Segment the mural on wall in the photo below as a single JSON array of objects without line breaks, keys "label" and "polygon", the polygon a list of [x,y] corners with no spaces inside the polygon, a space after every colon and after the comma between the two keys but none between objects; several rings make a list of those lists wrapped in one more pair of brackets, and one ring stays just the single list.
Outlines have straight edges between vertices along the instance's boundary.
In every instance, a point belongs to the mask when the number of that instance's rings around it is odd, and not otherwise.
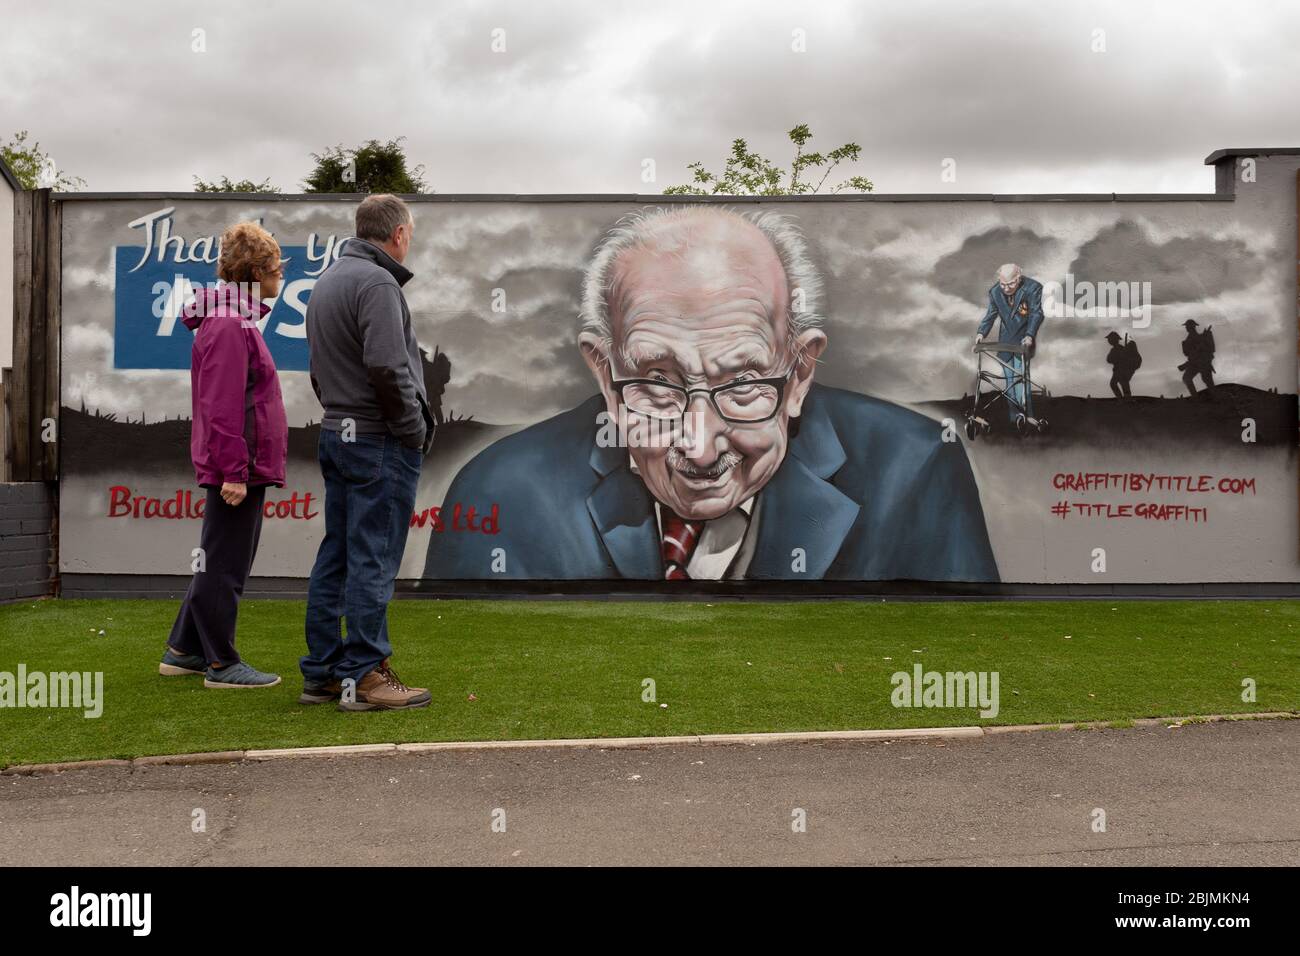
[{"label": "mural on wall", "polygon": [[997,581],[997,572],[974,479],[960,442],[946,441],[934,420],[887,402],[816,383],[816,363],[830,343],[820,326],[821,284],[793,221],[771,211],[748,216],[714,206],[657,210],[622,221],[604,240],[586,270],[578,346],[599,393],[562,413],[494,443],[459,472],[447,496],[453,506],[501,517],[494,535],[434,536],[424,576],[435,579],[484,577],[685,579],[698,578]]},{"label": "mural on wall", "polygon": [[[915,580],[959,582],[1297,581],[1295,333],[1281,225],[1265,201],[1226,203],[759,203],[634,205],[608,202],[418,202],[407,293],[425,356],[425,386],[440,427],[423,473],[401,576],[408,579]],[[189,354],[190,334],[174,316],[194,287],[210,280],[219,232],[233,220],[259,219],[278,236],[288,258],[285,289],[261,328],[279,365],[291,429],[288,486],[270,494],[256,575],[306,577],[322,530],[315,445],[321,411],[306,379],[302,331],[311,286],[352,231],[348,202],[121,199],[68,201],[64,211],[62,518],[64,572],[187,574],[201,500],[188,463],[189,374],[175,356]]]}]

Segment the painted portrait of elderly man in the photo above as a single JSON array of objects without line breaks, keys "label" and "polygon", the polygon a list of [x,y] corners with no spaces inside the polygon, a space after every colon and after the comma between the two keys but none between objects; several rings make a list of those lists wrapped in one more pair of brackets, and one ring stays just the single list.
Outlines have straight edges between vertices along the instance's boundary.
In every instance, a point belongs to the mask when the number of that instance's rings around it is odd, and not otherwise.
[{"label": "painted portrait of elderly man", "polygon": [[820,322],[821,282],[801,234],[788,216],[697,205],[652,210],[625,217],[603,237],[585,271],[578,345],[598,392],[583,404],[490,444],[457,473],[445,500],[486,513],[499,506],[499,534],[435,534],[424,575],[435,580],[475,578],[697,580],[905,580],[993,582],[999,578],[975,481],[961,442],[944,440],[941,424],[892,403],[815,383],[816,363],[830,344]]}]

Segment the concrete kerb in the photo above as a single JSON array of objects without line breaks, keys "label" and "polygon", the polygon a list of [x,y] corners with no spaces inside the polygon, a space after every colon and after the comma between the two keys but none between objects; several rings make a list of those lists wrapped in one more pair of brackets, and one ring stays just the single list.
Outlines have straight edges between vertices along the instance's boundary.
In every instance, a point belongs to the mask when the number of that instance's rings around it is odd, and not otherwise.
[{"label": "concrete kerb", "polygon": [[398,744],[393,743],[347,745],[251,750],[245,751],[244,759],[250,761],[266,761],[270,760],[341,756],[366,756],[396,753]]},{"label": "concrete kerb", "polygon": [[136,758],[131,762],[134,767],[139,767],[173,765],[208,764],[239,762],[246,758],[246,751],[221,751],[185,754],[146,756]]},{"label": "concrete kerb", "polygon": [[132,770],[158,766],[192,765],[243,762],[265,762],[273,760],[430,753],[434,752],[556,748],[565,749],[626,749],[679,746],[754,745],[793,742],[836,742],[979,738],[988,735],[1059,730],[1078,730],[1123,727],[1181,727],[1187,724],[1300,718],[1300,712],[1262,712],[1125,720],[1044,724],[761,733],[605,738],[563,738],[559,739],[393,743],[286,748],[144,756],[132,759],[112,759],[17,765],[0,770],[1,775],[31,775],[107,767]]}]

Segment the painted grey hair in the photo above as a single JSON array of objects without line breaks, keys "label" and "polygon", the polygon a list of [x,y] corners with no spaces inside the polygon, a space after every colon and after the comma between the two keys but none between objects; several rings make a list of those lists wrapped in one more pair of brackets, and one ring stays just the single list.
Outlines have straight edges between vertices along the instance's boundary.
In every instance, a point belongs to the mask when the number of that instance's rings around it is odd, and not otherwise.
[{"label": "painted grey hair", "polygon": [[631,249],[643,247],[654,241],[650,229],[653,224],[695,215],[702,209],[744,220],[759,229],[771,242],[782,264],[791,296],[801,293],[802,311],[794,311],[792,302],[787,304],[788,338],[792,351],[796,350],[798,336],[808,329],[820,327],[823,320],[820,310],[823,289],[821,276],[811,261],[804,236],[791,217],[768,211],[742,212],[728,208],[695,205],[653,209],[624,215],[606,234],[598,246],[584,274],[580,313],[581,331],[597,335],[608,352],[612,346],[612,332],[609,315],[609,296],[615,280],[615,267],[620,256]]},{"label": "painted grey hair", "polygon": [[1003,282],[1011,282],[1022,276],[1022,271],[1020,266],[1014,263],[1008,263],[999,267],[997,274],[998,281]]}]

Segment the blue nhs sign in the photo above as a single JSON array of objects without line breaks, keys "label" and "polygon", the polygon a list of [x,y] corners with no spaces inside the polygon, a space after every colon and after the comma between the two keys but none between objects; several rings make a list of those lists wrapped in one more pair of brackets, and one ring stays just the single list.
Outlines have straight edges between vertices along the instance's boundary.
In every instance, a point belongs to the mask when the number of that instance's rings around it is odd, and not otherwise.
[{"label": "blue nhs sign", "polygon": [[[145,246],[115,246],[114,251],[114,367],[120,369],[190,369],[193,334],[180,319],[183,307],[194,298],[195,291],[215,283],[219,246],[216,237],[208,236],[189,241],[171,233],[172,207],[131,222],[133,228],[145,228],[147,239]],[[280,246],[285,273],[279,297],[265,301],[272,307],[259,326],[278,369],[285,371],[305,371],[308,367],[305,315],[310,293],[319,275],[337,256],[338,244],[332,234],[322,244],[313,233],[305,246]]]}]

